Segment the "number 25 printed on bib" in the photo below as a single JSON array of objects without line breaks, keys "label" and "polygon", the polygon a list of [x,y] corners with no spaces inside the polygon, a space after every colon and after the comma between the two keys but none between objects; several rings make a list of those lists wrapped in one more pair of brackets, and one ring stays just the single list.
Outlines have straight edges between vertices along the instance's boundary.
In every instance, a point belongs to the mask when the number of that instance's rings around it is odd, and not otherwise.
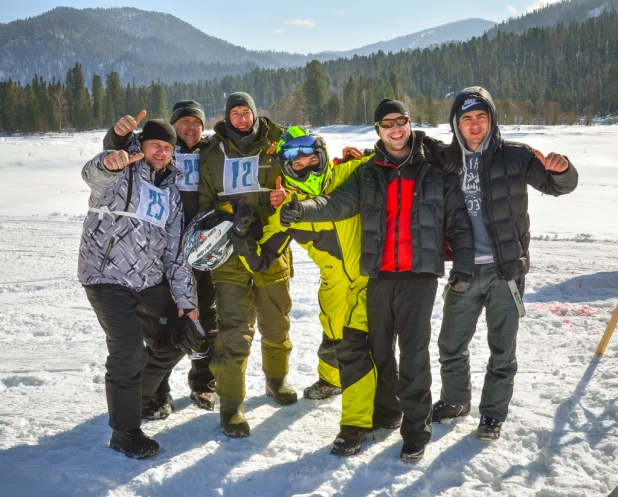
[{"label": "number 25 printed on bib", "polygon": [[149,183],[142,182],[140,192],[140,202],[136,214],[136,218],[164,229],[170,213],[169,200],[169,190],[162,190]]},{"label": "number 25 printed on bib", "polygon": [[224,194],[229,195],[240,194],[260,191],[260,186],[258,177],[259,169],[259,156],[250,156],[252,157],[232,158],[226,158],[224,164],[224,176],[223,180]]},{"label": "number 25 printed on bib", "polygon": [[175,155],[177,167],[183,172],[183,176],[176,184],[179,190],[184,191],[197,191],[199,183],[199,164],[200,158],[199,154],[177,154]]}]

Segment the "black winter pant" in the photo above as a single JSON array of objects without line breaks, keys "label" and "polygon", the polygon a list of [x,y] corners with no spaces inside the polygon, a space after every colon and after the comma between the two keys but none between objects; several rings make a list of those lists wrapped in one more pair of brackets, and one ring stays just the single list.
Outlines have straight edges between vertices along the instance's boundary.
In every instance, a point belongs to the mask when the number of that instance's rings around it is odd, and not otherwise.
[{"label": "black winter pant", "polygon": [[214,354],[215,342],[217,334],[217,317],[215,303],[215,289],[212,280],[212,273],[209,271],[200,271],[194,270],[198,298],[199,316],[199,321],[203,328],[208,334],[208,338],[210,346],[207,357],[199,360],[192,360],[190,369],[188,375],[188,382],[191,390],[199,393],[208,392],[215,392],[215,379],[209,368],[212,355]]},{"label": "black winter pant", "polygon": [[127,431],[141,427],[141,405],[146,403],[156,396],[163,395],[170,391],[157,391],[161,383],[168,378],[171,371],[184,355],[182,351],[167,345],[162,348],[156,348],[157,337],[165,331],[166,324],[159,321],[176,308],[168,284],[165,280],[156,286],[138,292],[112,284],[84,286],[88,298],[105,333],[109,355],[106,364],[106,392],[109,415],[109,425],[116,430]]},{"label": "black winter pant", "polygon": [[[484,307],[486,312],[487,337],[490,353],[479,408],[480,414],[495,418],[500,421],[505,421],[508,414],[508,407],[513,394],[514,378],[517,371],[516,350],[516,343],[519,321],[519,314],[507,282],[499,278],[494,264],[476,265],[470,289],[462,294],[448,289],[444,296],[444,309],[442,325],[438,342],[440,356],[442,385],[441,400],[449,404],[463,404],[471,401],[471,381],[469,345],[475,333],[478,320]],[[519,286],[523,288],[523,278]]]},{"label": "black winter pant", "polygon": [[[431,316],[437,288],[437,277],[427,277],[402,280],[388,280],[371,278],[368,285],[367,304],[369,333],[368,337],[369,345],[377,369],[378,377],[375,401],[374,424],[392,421],[403,415],[401,434],[404,442],[426,444],[431,440],[431,416],[432,410],[429,344],[431,335]],[[395,337],[398,341],[400,354],[398,367],[395,355]]]}]

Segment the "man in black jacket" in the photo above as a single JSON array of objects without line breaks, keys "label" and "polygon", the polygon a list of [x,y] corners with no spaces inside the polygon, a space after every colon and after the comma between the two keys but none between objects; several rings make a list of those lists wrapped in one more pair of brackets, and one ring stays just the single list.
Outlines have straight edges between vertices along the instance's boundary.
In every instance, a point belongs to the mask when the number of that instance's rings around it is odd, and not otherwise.
[{"label": "man in black jacket", "polygon": [[468,415],[470,411],[471,383],[468,346],[474,335],[478,319],[485,306],[490,356],[479,408],[481,418],[477,432],[480,440],[496,440],[500,435],[501,426],[507,416],[517,365],[515,352],[518,321],[525,313],[522,301],[525,274],[529,271],[529,226],[527,185],[531,186],[543,193],[555,196],[569,193],[577,187],[578,175],[572,164],[562,155],[551,153],[547,157],[523,144],[502,140],[498,126],[495,105],[489,93],[481,87],[466,88],[455,100],[451,112],[451,126],[455,136],[450,150],[456,149],[458,158],[446,172],[458,172],[474,231],[475,245],[475,271],[470,290],[464,294],[447,290],[444,295],[444,312],[439,341],[442,385],[441,398],[434,406],[433,421]]},{"label": "man in black jacket", "polygon": [[[183,174],[177,185],[182,199],[185,228],[199,211],[199,202],[198,195],[200,150],[207,143],[202,137],[205,121],[205,115],[202,105],[192,100],[181,100],[174,105],[169,121],[177,133],[177,143],[175,149],[175,156],[177,167]],[[215,402],[215,381],[209,365],[217,332],[217,319],[215,307],[215,293],[211,272],[194,270],[199,308],[199,320],[212,345],[206,358],[192,360],[188,378],[192,398],[201,409],[214,410]],[[131,142],[140,138],[133,131],[146,115],[146,111],[142,111],[134,118],[128,115],[122,118],[109,130],[104,139],[104,149],[109,150],[127,150]],[[161,400],[149,406],[144,406],[143,416],[148,419],[159,419],[167,416],[173,408],[167,377],[161,384],[159,395]]]},{"label": "man in black jacket", "polygon": [[[415,462],[421,459],[431,436],[431,376],[428,350],[431,330],[431,317],[439,276],[444,275],[444,246],[445,234],[454,254],[454,265],[449,282],[454,291],[466,292],[473,270],[473,233],[456,176],[444,174],[440,166],[433,158],[423,132],[411,130],[408,110],[402,102],[386,99],[379,104],[374,114],[379,140],[375,147],[375,156],[359,167],[342,186],[329,195],[301,202],[297,210],[286,203],[281,211],[281,222],[313,222],[342,220],[361,213],[361,274],[370,277],[367,289],[368,336],[346,337],[344,332],[344,341],[357,341],[356,352],[360,367],[368,362],[371,368],[370,350],[378,372],[373,419],[374,428],[399,426],[402,412],[401,434],[404,442],[400,457],[407,462]],[[358,451],[365,434],[359,429],[342,427],[331,452],[342,455],[350,455]],[[394,354],[396,337],[399,342],[400,356],[398,365]]]}]

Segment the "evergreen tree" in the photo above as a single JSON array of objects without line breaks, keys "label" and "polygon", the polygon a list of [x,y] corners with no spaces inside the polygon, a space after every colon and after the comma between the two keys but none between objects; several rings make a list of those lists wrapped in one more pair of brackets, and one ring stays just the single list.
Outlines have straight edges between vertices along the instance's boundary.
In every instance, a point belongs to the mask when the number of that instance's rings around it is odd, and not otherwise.
[{"label": "evergreen tree", "polygon": [[319,61],[315,60],[307,64],[306,69],[306,80],[303,89],[306,117],[312,125],[322,125],[326,123],[326,110],[328,95],[326,88],[326,72],[322,64]]},{"label": "evergreen tree", "polygon": [[344,89],[343,100],[343,122],[346,124],[356,124],[357,89],[357,85],[354,79],[351,75],[346,84]]},{"label": "evergreen tree", "polygon": [[341,104],[341,100],[337,94],[332,94],[329,99],[327,104],[326,113],[326,122],[330,124],[337,124],[341,122],[342,112]]},{"label": "evergreen tree", "polygon": [[101,77],[95,74],[94,73],[92,81],[92,92],[93,112],[93,116],[94,126],[98,128],[103,128],[103,109],[104,97],[105,93]]}]

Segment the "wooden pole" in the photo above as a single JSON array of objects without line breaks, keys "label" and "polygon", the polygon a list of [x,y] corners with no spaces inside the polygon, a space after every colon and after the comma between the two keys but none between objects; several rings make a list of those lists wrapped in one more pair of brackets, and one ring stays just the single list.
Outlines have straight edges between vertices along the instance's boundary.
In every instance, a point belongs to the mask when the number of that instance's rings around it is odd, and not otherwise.
[{"label": "wooden pole", "polygon": [[618,323],[618,304],[614,311],[603,336],[601,342],[600,342],[596,351],[596,355],[602,355],[605,351],[607,347],[615,328]]}]

